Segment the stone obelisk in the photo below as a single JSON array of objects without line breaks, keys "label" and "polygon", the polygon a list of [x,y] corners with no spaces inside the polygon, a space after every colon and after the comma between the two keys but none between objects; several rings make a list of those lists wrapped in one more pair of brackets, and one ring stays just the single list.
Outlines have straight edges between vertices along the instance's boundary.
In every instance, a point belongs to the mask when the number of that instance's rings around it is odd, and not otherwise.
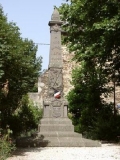
[{"label": "stone obelisk", "polygon": [[[50,31],[50,47],[48,73],[48,95],[44,100],[43,104],[44,110],[43,118],[42,118],[38,127],[38,137],[43,137],[43,138],[40,142],[41,147],[42,146],[51,146],[55,147],[63,146],[67,146],[71,147],[76,146],[76,147],[81,146],[100,146],[99,142],[95,141],[89,140],[82,138],[82,135],[74,132],[74,126],[73,126],[71,121],[67,116],[67,110],[68,104],[67,100],[64,99],[63,94],[63,76],[62,72],[63,64],[62,54],[61,45],[61,29],[62,21],[60,20],[60,16],[58,10],[54,9],[51,19],[51,21],[49,21]],[[59,98],[54,96],[55,94],[60,93],[60,94]]]},{"label": "stone obelisk", "polygon": [[49,63],[49,86],[48,86],[49,88],[48,97],[53,97],[53,95],[55,91],[56,90],[60,91],[62,96],[63,89],[63,85],[62,72],[63,64],[61,48],[61,28],[62,22],[60,21],[60,17],[58,11],[55,9],[52,15],[51,20],[49,23],[50,29],[50,46]]},{"label": "stone obelisk", "polygon": [[[62,54],[61,45],[61,29],[62,21],[60,21],[60,17],[59,13],[55,8],[51,18],[51,21],[49,21],[50,31],[50,51],[49,55],[48,78],[48,95],[46,99],[45,98],[43,103],[44,105],[44,119],[45,117],[54,118],[67,117],[67,102],[63,97],[63,76],[62,72],[63,64]],[[58,99],[55,96],[55,94],[60,94]]]},{"label": "stone obelisk", "polygon": [[59,13],[55,8],[54,11],[52,15],[51,20],[49,23],[50,29],[50,34],[51,38],[50,43],[49,68],[48,66],[49,73],[48,80],[48,96],[44,99],[43,106],[44,110],[43,117],[40,121],[39,125],[38,126],[38,132],[32,137],[22,138],[18,139],[16,143],[18,147],[40,147],[44,146],[59,147],[89,147],[97,147],[102,145],[97,141],[95,141],[83,138],[82,135],[74,132],[74,126],[73,126],[71,121],[67,116],[67,112],[68,102],[64,99],[63,94],[63,82],[62,71],[63,63],[62,59],[61,40],[61,28],[62,22],[61,22]]}]

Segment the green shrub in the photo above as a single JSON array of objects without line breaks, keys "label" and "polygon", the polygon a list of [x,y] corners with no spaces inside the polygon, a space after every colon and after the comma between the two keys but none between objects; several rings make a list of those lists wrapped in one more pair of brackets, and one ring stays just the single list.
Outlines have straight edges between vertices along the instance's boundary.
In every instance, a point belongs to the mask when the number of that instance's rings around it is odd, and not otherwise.
[{"label": "green shrub", "polygon": [[117,141],[117,139],[118,141],[117,136],[120,136],[120,115],[114,115],[116,116],[112,116],[111,119],[110,117],[108,121],[104,119],[105,120],[99,119],[98,124],[98,126],[96,126],[96,130],[94,131],[97,135],[97,138],[101,140],[113,141]]},{"label": "green shrub", "polygon": [[34,130],[38,127],[39,120],[42,118],[42,109],[40,109],[31,102],[29,101],[28,96],[24,96],[22,100],[21,106],[17,112],[10,117],[9,121],[11,128],[13,131],[13,135],[16,136],[21,135],[21,133],[31,132],[29,131]]},{"label": "green shrub", "polygon": [[0,160],[5,160],[11,155],[12,151],[16,150],[15,149],[15,145],[14,145],[10,136],[10,135],[12,132],[9,128],[9,127],[8,125],[5,131],[4,130],[2,134],[2,130],[1,128],[0,137]]},{"label": "green shrub", "polygon": [[83,134],[83,137],[92,139],[96,140],[97,138],[97,140],[108,141],[112,141],[117,142],[118,140],[118,136],[120,136],[120,115],[112,115],[108,117],[107,118],[107,114],[105,118],[102,114],[101,118],[100,115],[96,120],[95,122],[94,120],[93,126],[86,126],[82,124],[84,123],[77,122],[79,123],[75,124],[75,131]]}]

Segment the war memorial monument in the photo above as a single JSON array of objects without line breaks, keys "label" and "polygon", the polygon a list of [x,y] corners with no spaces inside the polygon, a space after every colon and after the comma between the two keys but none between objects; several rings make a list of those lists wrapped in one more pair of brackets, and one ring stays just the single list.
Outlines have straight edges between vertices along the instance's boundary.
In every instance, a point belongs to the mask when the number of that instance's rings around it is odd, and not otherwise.
[{"label": "war memorial monument", "polygon": [[29,146],[32,147],[39,147],[37,146],[46,147],[44,146],[53,147],[100,147],[101,145],[99,141],[96,141],[88,139],[83,138],[81,134],[74,132],[74,126],[72,125],[72,121],[68,118],[67,114],[68,110],[68,103],[66,99],[64,98],[63,87],[63,76],[62,72],[63,64],[61,46],[61,35],[62,31],[61,29],[62,21],[60,20],[60,16],[58,10],[54,9],[51,19],[51,21],[49,21],[50,31],[50,51],[49,56],[48,77],[48,94],[46,98],[44,98],[43,105],[43,117],[40,121],[39,125],[38,126],[38,132],[35,137],[31,137],[23,140],[22,139],[17,141],[17,145],[20,147],[24,146],[25,147]]}]

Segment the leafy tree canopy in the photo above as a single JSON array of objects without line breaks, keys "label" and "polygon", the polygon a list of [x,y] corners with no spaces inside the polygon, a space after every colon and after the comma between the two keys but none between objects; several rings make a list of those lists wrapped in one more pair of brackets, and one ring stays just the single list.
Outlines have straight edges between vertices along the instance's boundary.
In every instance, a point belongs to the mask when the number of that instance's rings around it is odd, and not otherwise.
[{"label": "leafy tree canopy", "polygon": [[[64,37],[64,42],[66,45],[67,43],[70,50],[75,52],[75,59],[78,61],[87,60],[95,58],[98,64],[97,58],[99,58],[100,63],[103,63],[107,61],[111,62],[112,67],[113,67],[118,70],[119,70],[119,62],[120,58],[119,55],[120,49],[119,45],[120,37],[120,2],[117,0],[106,0],[102,1],[98,0],[72,0],[68,2],[70,3],[63,4],[59,9],[61,14],[62,19],[65,23],[63,27],[68,33],[68,36]],[[114,57],[113,55],[114,52]]]},{"label": "leafy tree canopy", "polygon": [[[72,83],[74,87],[68,94],[69,105],[69,109],[74,115],[73,119],[73,123],[79,126],[78,130],[84,132],[84,131],[91,132],[97,134],[97,138],[101,138],[100,135],[102,135],[100,129],[105,131],[107,128],[106,126],[111,117],[113,113],[111,104],[107,104],[102,97],[107,97],[112,90],[112,88],[108,86],[109,81],[110,82],[112,74],[116,72],[120,73],[120,2],[117,0],[68,0],[68,2],[63,4],[59,7],[59,11],[61,15],[61,18],[64,23],[63,28],[67,33],[67,36],[62,37],[63,43],[68,47],[70,52],[74,52],[74,56],[73,60],[77,62],[78,67],[73,71],[72,78]],[[106,122],[104,127],[101,127],[103,122]]]},{"label": "leafy tree canopy", "polygon": [[5,118],[7,122],[7,118],[4,116],[8,117],[14,113],[14,112],[19,106],[21,102],[22,96],[28,93],[33,87],[36,81],[38,76],[41,69],[42,58],[40,57],[36,58],[37,47],[32,40],[24,39],[22,38],[18,28],[15,23],[7,21],[7,16],[5,16],[2,7],[0,7],[0,59],[0,110],[3,117],[3,121],[2,124],[5,123],[4,118]]}]

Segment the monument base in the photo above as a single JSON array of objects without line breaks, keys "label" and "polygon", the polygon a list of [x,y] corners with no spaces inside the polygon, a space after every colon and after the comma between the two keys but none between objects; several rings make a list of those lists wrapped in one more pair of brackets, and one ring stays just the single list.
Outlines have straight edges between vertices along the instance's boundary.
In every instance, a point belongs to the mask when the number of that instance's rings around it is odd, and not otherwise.
[{"label": "monument base", "polygon": [[96,141],[88,139],[83,138],[81,134],[74,132],[74,127],[72,124],[71,120],[68,118],[43,118],[40,123],[38,127],[38,133],[37,133],[32,137],[21,138],[17,140],[17,146],[20,147],[100,147],[101,145],[102,144],[98,141]]},{"label": "monument base", "polygon": [[42,146],[44,146],[44,141],[49,143],[46,145],[49,147],[99,147],[101,146],[100,142],[83,138],[81,134],[74,132],[74,126],[72,124],[71,120],[68,118],[44,118],[40,120],[42,121],[41,122],[38,127],[38,137],[44,137],[44,138],[41,143]]}]

